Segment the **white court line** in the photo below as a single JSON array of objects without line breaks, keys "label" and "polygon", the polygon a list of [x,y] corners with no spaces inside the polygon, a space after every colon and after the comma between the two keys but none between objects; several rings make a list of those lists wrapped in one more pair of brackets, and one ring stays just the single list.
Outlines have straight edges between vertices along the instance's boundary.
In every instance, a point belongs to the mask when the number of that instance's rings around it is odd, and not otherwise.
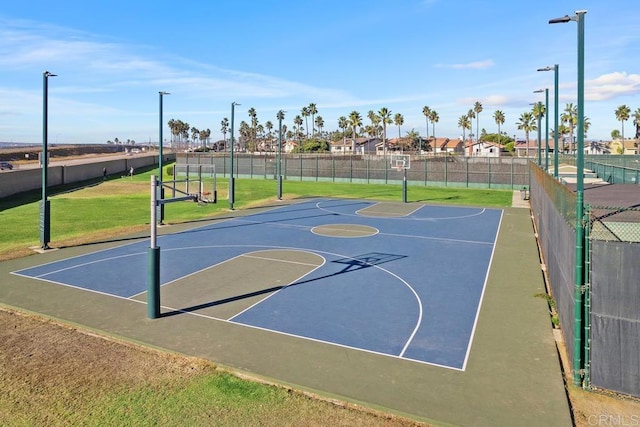
[{"label": "white court line", "polygon": [[[352,214],[335,211],[321,206],[322,202],[338,201],[341,199],[325,199],[316,203],[316,207],[321,210],[330,213],[338,215],[356,217],[363,217],[380,219],[395,220],[427,221],[442,220],[451,220],[469,218],[482,215],[486,212],[487,208],[477,208],[481,211],[465,215],[444,217],[428,217],[420,218],[416,217],[400,216],[391,217],[381,216],[369,216],[356,214],[359,210]],[[445,207],[457,209],[476,209],[476,208],[449,206],[442,206]],[[422,205],[418,210],[427,207],[437,207],[434,205]]]},{"label": "white court line", "polygon": [[52,284],[66,287],[97,294],[109,297],[112,297],[129,301],[141,302],[142,301],[133,300],[128,297],[118,295],[97,290],[91,289],[84,287],[56,281],[39,277],[32,276],[26,275],[16,272],[11,272],[11,274],[29,279],[33,279]]},{"label": "white court line", "polygon": [[432,366],[459,371],[464,371],[461,369],[456,367],[405,357],[357,347],[347,345],[294,334],[261,327],[242,323],[231,320],[223,319],[208,315],[179,309],[173,307],[162,305],[162,308],[169,310],[199,317],[214,321],[222,322],[253,329],[295,338],[348,349],[368,353],[399,360]]},{"label": "white court line", "polygon": [[[362,209],[358,209],[358,210],[354,212],[359,216],[378,218],[380,216],[374,215],[368,215],[365,213],[360,213],[360,212],[382,204],[383,203],[391,203],[389,202],[377,202],[375,203]],[[426,205],[422,204],[415,209],[409,213],[402,215],[398,215],[391,217],[381,216],[384,218],[398,218],[407,217],[413,214]]]},{"label": "white court line", "polygon": [[402,234],[390,233],[379,233],[380,235],[387,236],[410,238],[429,240],[433,240],[446,242],[463,243],[474,244],[489,245],[494,244],[491,242],[478,241],[459,239],[455,239],[438,237],[426,236],[406,235]]},{"label": "white court line", "polygon": [[[317,267],[320,265],[314,264],[287,260],[276,258],[272,258],[260,256],[256,256],[247,254],[244,254],[240,256],[242,257],[270,261],[291,264],[301,265],[308,266]],[[322,265],[325,263],[321,264]]]},{"label": "white court line", "polygon": [[46,276],[78,268],[93,264],[96,264],[101,262],[115,260],[115,259],[126,258],[132,256],[146,255],[146,252],[138,252],[136,253],[122,255],[95,260],[55,270],[44,273],[40,275],[34,276],[26,276],[28,277],[37,278],[39,279]]},{"label": "white court line", "polygon": [[[292,281],[286,285],[282,286],[281,288],[259,300],[250,306],[232,316],[232,317],[228,319],[230,321],[246,312],[260,304],[273,296],[278,293],[283,289],[309,275],[326,264],[326,258],[320,257],[323,261],[322,263],[316,266],[305,274]],[[305,252],[315,254],[313,255],[320,256],[314,252],[301,250],[301,252]]]}]

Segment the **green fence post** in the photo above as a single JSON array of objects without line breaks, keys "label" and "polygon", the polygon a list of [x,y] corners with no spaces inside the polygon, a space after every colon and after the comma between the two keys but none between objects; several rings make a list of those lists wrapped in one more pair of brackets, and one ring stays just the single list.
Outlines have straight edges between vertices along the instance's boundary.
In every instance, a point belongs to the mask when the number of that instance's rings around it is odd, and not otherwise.
[{"label": "green fence post", "polygon": [[423,160],[424,181],[424,186],[427,186],[427,168],[428,162],[426,157],[424,157]]},{"label": "green fence post", "polygon": [[466,183],[465,185],[468,189],[469,185],[469,157],[465,158],[465,179]]},{"label": "green fence post", "polygon": [[353,182],[353,155],[351,155],[350,158],[350,182]]},{"label": "green fence post", "polygon": [[590,241],[589,239],[591,223],[590,218],[590,205],[585,205],[585,247],[584,294],[584,366],[583,387],[588,389],[590,386],[590,321],[591,307],[590,303],[591,295],[590,269],[591,265]]},{"label": "green fence post", "polygon": [[447,152],[444,157],[445,163],[445,178],[445,187],[449,186],[448,185],[448,163],[449,153]]},{"label": "green fence post", "polygon": [[335,182],[335,158],[332,157],[332,181]]}]

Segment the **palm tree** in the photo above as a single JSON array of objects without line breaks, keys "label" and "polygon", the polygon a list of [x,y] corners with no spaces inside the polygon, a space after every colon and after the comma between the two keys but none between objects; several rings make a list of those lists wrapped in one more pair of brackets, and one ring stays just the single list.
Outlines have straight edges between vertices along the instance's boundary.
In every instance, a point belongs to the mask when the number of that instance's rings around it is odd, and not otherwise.
[{"label": "palm tree", "polygon": [[433,152],[435,153],[436,144],[435,125],[439,121],[439,117],[438,113],[434,110],[431,110],[430,114],[429,115],[429,120],[431,121],[432,127],[432,136],[434,141]]},{"label": "palm tree", "polygon": [[569,146],[571,151],[575,151],[574,142],[574,129],[577,125],[577,107],[572,103],[568,103],[565,107],[564,112],[561,116],[560,119],[563,123],[567,123],[567,126],[569,130],[570,138],[570,142]]},{"label": "palm tree", "polygon": [[517,123],[516,124],[518,129],[525,131],[526,146],[527,152],[527,157],[529,157],[529,132],[537,130],[537,126],[535,122],[534,116],[532,112],[526,112],[522,113]]},{"label": "palm tree", "polygon": [[229,122],[228,118],[225,117],[221,122],[221,132],[223,135],[224,146],[224,150],[226,150],[226,135],[229,130]]},{"label": "palm tree", "polygon": [[501,131],[501,127],[505,122],[505,117],[504,113],[500,110],[496,110],[494,113],[494,120],[498,127],[498,144],[500,144]]},{"label": "palm tree", "polygon": [[472,109],[470,109],[467,114],[467,116],[469,119],[469,126],[470,134],[469,134],[471,141],[469,142],[473,143],[473,137],[472,123],[472,119],[476,118],[476,114],[474,110]]},{"label": "palm tree", "polygon": [[633,116],[633,124],[635,125],[636,129],[636,133],[635,137],[636,139],[640,139],[640,108],[637,108],[634,112],[632,118]]},{"label": "palm tree", "polygon": [[317,108],[315,103],[310,103],[308,107],[308,111],[311,116],[312,124],[312,138],[315,133],[315,128],[313,127],[315,122],[315,114],[319,113],[318,112]]},{"label": "palm tree", "polygon": [[[426,106],[424,106],[422,112],[425,117],[426,127],[426,134],[427,140],[429,137],[429,119],[431,114],[431,110],[430,107]],[[421,146],[420,145],[419,150],[421,150]]]},{"label": "palm tree", "polygon": [[388,108],[384,107],[383,107],[379,110],[378,115],[381,120],[383,127],[383,153],[386,157],[387,150],[386,135],[386,128],[387,124],[391,124],[392,123],[391,116],[391,112]]},{"label": "palm tree", "polygon": [[350,113],[349,118],[349,123],[351,126],[353,130],[352,149],[352,154],[355,153],[356,149],[356,145],[357,129],[358,127],[362,126],[362,119],[359,112],[358,112],[354,110]]},{"label": "palm tree", "polygon": [[[483,107],[481,103],[478,101],[476,101],[473,109],[475,113],[476,117],[476,132],[478,133],[480,128],[479,127],[479,114],[483,111]],[[479,140],[478,136],[476,136],[476,142]]]},{"label": "palm tree", "polygon": [[398,136],[399,134],[398,140],[398,144],[401,144],[401,127],[404,123],[404,118],[402,114],[398,113],[396,113],[393,120],[395,125],[398,126]]},{"label": "palm tree", "polygon": [[370,135],[373,137],[377,137],[379,132],[378,133],[379,128],[380,118],[373,110],[369,110],[367,116],[370,119],[371,123],[371,128],[375,131]]},{"label": "palm tree", "polygon": [[258,130],[258,122],[256,109],[252,107],[247,111],[251,121],[251,124],[248,130],[247,138],[250,142],[249,146],[252,152],[256,144],[255,140],[257,136]]},{"label": "palm tree", "polygon": [[[171,141],[172,143],[174,142],[173,140],[174,130],[176,126],[176,122],[174,119],[170,119],[167,123],[169,128],[172,135]],[[117,141],[115,141],[116,143],[117,145]]]},{"label": "palm tree", "polygon": [[299,135],[300,137],[301,129],[300,131],[303,122],[302,118],[300,115],[296,115],[294,119],[294,124],[297,126],[294,126],[294,133],[296,137],[296,140],[299,140]]},{"label": "palm tree", "polygon": [[272,132],[273,126],[274,126],[272,122],[268,120],[264,125],[267,130],[267,138],[269,142],[270,146],[272,142]]},{"label": "palm tree", "polygon": [[468,115],[463,115],[459,117],[458,123],[458,127],[462,128],[463,133],[463,137],[462,138],[463,144],[466,143],[466,130],[471,128],[471,123],[469,115],[467,114]]},{"label": "palm tree", "polygon": [[342,129],[343,139],[343,153],[345,152],[346,140],[346,129],[348,128],[349,124],[348,119],[344,116],[340,116],[338,119],[338,127]]},{"label": "palm tree", "polygon": [[301,113],[302,117],[306,118],[305,119],[306,138],[308,139],[309,138],[308,127],[308,122],[307,118],[308,118],[310,114],[309,108],[310,107],[306,106],[302,108]]},{"label": "palm tree", "polygon": [[588,117],[584,116],[583,121],[583,126],[584,136],[586,139],[588,131],[591,125],[590,119]]},{"label": "palm tree", "polygon": [[417,146],[416,141],[420,141],[420,137],[419,132],[414,129],[412,129],[412,130],[406,133],[406,137],[408,140],[409,148],[413,150],[417,150]]},{"label": "palm tree", "polygon": [[621,121],[621,130],[622,140],[624,141],[625,137],[624,136],[624,121],[628,120],[630,116],[630,109],[627,105],[623,104],[618,107],[615,111],[615,115],[617,120]]},{"label": "palm tree", "polygon": [[322,130],[324,127],[324,121],[322,117],[321,116],[317,116],[316,118],[315,116],[315,124],[318,128],[318,132],[320,135],[321,138],[322,136]]}]

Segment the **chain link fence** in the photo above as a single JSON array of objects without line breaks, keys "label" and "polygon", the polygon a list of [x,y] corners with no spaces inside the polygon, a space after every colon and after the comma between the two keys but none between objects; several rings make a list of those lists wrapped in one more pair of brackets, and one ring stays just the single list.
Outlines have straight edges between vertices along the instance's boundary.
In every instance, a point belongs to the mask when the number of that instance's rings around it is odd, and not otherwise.
[{"label": "chain link fence", "polygon": [[589,235],[592,240],[596,240],[626,242],[640,242],[640,208],[628,207],[629,208],[597,206],[588,206],[587,210],[589,221]]},{"label": "chain link fence", "polygon": [[[409,185],[442,186],[477,188],[520,189],[529,187],[529,172],[526,159],[509,157],[467,157],[445,153],[434,156],[411,156],[410,167],[407,171],[407,181]],[[285,154],[281,155],[282,174],[285,180],[346,182],[359,183],[400,183],[403,179],[403,172],[398,172],[391,163],[391,155],[353,155],[301,154]],[[234,155],[234,175],[241,178],[258,179],[276,179],[278,157],[274,154],[257,154],[239,153]],[[230,153],[179,153],[176,158],[179,165],[215,165],[218,177],[228,177],[231,169]]]}]

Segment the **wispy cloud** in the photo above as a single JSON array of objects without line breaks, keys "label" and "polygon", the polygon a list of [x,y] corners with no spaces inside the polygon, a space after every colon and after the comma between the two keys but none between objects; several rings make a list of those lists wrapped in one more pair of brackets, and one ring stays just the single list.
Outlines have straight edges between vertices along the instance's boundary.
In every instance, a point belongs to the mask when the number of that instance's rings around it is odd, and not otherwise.
[{"label": "wispy cloud", "polygon": [[488,60],[469,62],[470,63],[448,64],[436,64],[436,67],[442,68],[463,69],[484,69],[492,67],[495,65],[493,60],[487,59]]},{"label": "wispy cloud", "polygon": [[640,93],[640,74],[628,74],[625,72],[612,72],[614,73],[605,74],[589,81],[585,82],[585,99],[592,101],[602,101],[616,98],[621,96],[632,95]]}]

